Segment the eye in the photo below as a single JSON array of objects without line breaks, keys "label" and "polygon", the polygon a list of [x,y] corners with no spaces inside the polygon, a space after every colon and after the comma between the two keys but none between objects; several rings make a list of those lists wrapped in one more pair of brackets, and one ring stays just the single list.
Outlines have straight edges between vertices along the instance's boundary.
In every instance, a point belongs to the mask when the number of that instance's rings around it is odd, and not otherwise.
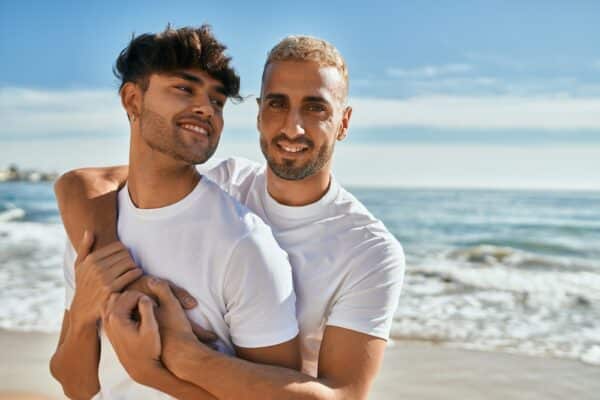
[{"label": "eye", "polygon": [[216,106],[221,109],[224,107],[225,103],[225,101],[216,98],[212,98],[210,101],[212,102],[210,103]]},{"label": "eye", "polygon": [[191,94],[193,91],[191,87],[183,85],[177,85],[179,86],[175,86],[175,90],[176,89],[182,92],[189,94]]},{"label": "eye", "polygon": [[306,108],[308,111],[315,112],[323,112],[327,110],[325,106],[323,104],[317,103],[309,103]]},{"label": "eye", "polygon": [[277,109],[285,108],[284,107],[285,105],[283,101],[281,100],[270,100],[267,104],[270,108]]}]

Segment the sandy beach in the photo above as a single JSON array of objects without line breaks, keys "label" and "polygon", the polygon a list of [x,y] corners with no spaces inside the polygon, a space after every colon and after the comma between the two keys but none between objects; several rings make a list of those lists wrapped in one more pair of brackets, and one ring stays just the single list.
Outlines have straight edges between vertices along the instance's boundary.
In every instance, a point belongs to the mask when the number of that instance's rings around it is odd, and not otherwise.
[{"label": "sandy beach", "polygon": [[[600,368],[575,361],[453,349],[420,342],[399,342],[387,350],[384,364],[372,391],[371,399],[379,400],[404,399],[490,399],[521,399],[525,400],[574,399],[582,400],[595,399],[600,391]],[[31,333],[19,333],[0,331],[0,343],[3,355],[0,365],[0,400],[15,399],[21,400],[64,399],[60,386],[53,380],[48,371],[48,360],[54,349],[57,338],[55,334]]]}]

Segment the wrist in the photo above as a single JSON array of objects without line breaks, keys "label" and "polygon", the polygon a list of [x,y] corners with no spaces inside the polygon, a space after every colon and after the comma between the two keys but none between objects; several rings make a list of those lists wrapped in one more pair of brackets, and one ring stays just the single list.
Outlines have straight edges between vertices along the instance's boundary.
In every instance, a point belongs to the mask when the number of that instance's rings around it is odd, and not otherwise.
[{"label": "wrist", "polygon": [[161,382],[164,377],[169,372],[161,365],[160,361],[154,361],[150,363],[143,363],[139,364],[134,368],[127,371],[133,380],[143,385],[153,387],[159,389],[157,385]]},{"label": "wrist", "polygon": [[69,310],[69,325],[73,331],[77,331],[80,332],[88,330],[97,330],[97,326],[98,318],[84,309],[77,306],[75,300],[74,300],[70,309]]},{"label": "wrist", "polygon": [[206,358],[210,357],[209,348],[205,346],[194,337],[190,337],[186,335],[169,334],[167,331],[161,334],[163,340],[163,351],[161,356],[164,363],[171,372],[180,379],[187,380],[189,373],[205,362]]}]

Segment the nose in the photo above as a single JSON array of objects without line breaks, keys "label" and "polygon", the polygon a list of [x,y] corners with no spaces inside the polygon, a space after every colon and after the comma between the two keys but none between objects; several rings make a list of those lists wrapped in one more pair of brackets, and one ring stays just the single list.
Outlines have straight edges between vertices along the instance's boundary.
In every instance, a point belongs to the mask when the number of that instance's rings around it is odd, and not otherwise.
[{"label": "nose", "polygon": [[287,115],[283,129],[283,133],[288,137],[292,139],[298,136],[301,136],[305,134],[305,131],[303,126],[303,122],[300,114],[298,111],[290,110]]},{"label": "nose", "polygon": [[205,119],[210,119],[214,114],[214,109],[212,105],[208,96],[202,96],[202,99],[197,99],[194,103],[191,111],[195,114],[200,116]]}]

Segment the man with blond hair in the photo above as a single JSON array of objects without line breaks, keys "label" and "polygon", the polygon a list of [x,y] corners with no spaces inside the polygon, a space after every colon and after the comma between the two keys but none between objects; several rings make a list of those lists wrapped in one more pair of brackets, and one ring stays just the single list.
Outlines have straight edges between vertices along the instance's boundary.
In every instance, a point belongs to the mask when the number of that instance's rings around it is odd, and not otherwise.
[{"label": "man with blond hair", "polygon": [[[302,366],[300,371],[250,362],[222,354],[197,340],[181,306],[164,282],[156,282],[151,289],[161,305],[152,313],[146,313],[140,325],[131,321],[131,313],[137,306],[139,298],[126,293],[112,296],[105,315],[105,327],[121,361],[129,371],[143,371],[156,363],[151,354],[142,352],[159,338],[162,344],[161,361],[177,378],[202,388],[218,398],[249,399],[365,399],[380,366],[400,293],[404,270],[404,256],[401,246],[383,224],[337,182],[331,172],[334,143],[345,139],[353,110],[347,105],[348,69],[339,51],[326,41],[308,36],[291,36],[282,40],[270,51],[264,67],[257,122],[261,148],[267,163],[262,165],[238,158],[229,158],[203,174],[258,215],[270,226],[279,245],[288,253],[293,274]],[[66,225],[83,224],[94,227],[105,240],[115,239],[114,203],[118,187],[128,178],[127,166],[69,172],[56,187],[59,200],[70,196],[70,213],[62,215]],[[139,349],[135,355],[127,349]]]}]

